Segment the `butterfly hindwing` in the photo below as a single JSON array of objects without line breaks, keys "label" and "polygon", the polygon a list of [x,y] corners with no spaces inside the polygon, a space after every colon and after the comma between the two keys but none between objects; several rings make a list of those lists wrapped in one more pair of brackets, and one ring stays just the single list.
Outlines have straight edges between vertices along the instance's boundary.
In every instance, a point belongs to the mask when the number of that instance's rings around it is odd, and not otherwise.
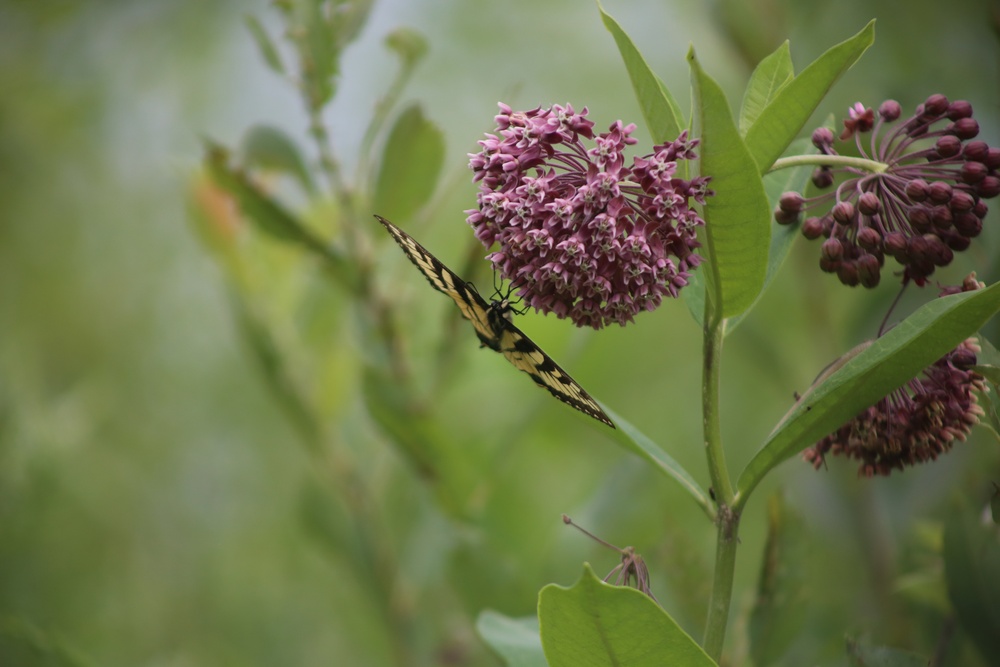
[{"label": "butterfly hindwing", "polygon": [[516,327],[508,321],[500,336],[500,351],[509,362],[520,370],[526,373],[540,386],[545,388],[555,397],[582,412],[614,428],[613,423],[592,397],[542,350]]},{"label": "butterfly hindwing", "polygon": [[582,412],[614,428],[613,423],[591,396],[509,320],[510,307],[504,302],[487,303],[473,286],[460,278],[409,235],[387,220],[376,215],[381,224],[386,228],[411,261],[424,275],[434,288],[452,298],[466,319],[470,320],[482,344],[501,353],[516,368],[526,373],[540,386],[545,388],[555,397]]}]

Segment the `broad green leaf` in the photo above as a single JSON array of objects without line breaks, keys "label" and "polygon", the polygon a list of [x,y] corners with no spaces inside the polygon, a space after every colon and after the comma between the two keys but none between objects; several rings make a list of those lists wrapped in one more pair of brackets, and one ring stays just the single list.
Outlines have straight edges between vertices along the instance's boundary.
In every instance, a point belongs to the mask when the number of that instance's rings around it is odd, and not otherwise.
[{"label": "broad green leaf", "polygon": [[768,532],[757,587],[757,596],[749,621],[750,654],[755,665],[794,664],[786,655],[791,645],[802,635],[807,617],[800,611],[807,602],[810,588],[804,567],[808,557],[808,537],[803,529],[801,518],[788,509],[780,495],[775,494],[768,499]]},{"label": "broad green leaf", "polygon": [[710,518],[715,517],[708,495],[694,479],[680,464],[637,428],[601,402],[601,406],[615,424],[616,428],[611,434],[620,446],[638,456],[681,485]]},{"label": "broad green leaf", "polygon": [[258,47],[265,62],[271,70],[280,75],[285,75],[285,70],[279,52],[263,26],[257,18],[252,15],[248,15],[245,19],[248,28]]},{"label": "broad green leaf", "polygon": [[962,630],[973,639],[978,649],[988,662],[993,662],[1000,653],[1000,585],[1000,526],[983,522],[972,508],[960,503],[947,516],[944,534],[944,554],[945,576],[949,596]]},{"label": "broad green leaf", "polygon": [[535,617],[515,619],[491,610],[484,610],[477,618],[476,629],[481,638],[503,659],[508,667],[547,667],[539,633],[538,621]]},{"label": "broad green leaf", "polygon": [[740,475],[738,482],[739,505],[745,504],[747,496],[769,470],[832,432],[865,409],[915,377],[925,368],[953,349],[976,331],[1000,310],[1000,282],[984,289],[936,299],[927,304],[851,359],[804,395],[767,439]]},{"label": "broad green leaf", "polygon": [[685,631],[648,596],[635,589],[606,584],[595,575],[589,565],[585,563],[582,577],[570,588],[550,584],[540,591],[538,607],[539,622],[545,655],[551,667],[660,667],[667,665],[690,667],[711,667],[717,665]]},{"label": "broad green leaf", "polygon": [[692,48],[688,54],[695,96],[695,122],[698,132],[702,176],[711,176],[710,188],[715,192],[704,208],[706,249],[708,258],[706,276],[710,306],[719,317],[728,318],[742,313],[754,302],[763,287],[767,266],[770,238],[770,213],[766,194],[754,161],[738,133],[729,106],[721,89],[701,68]]},{"label": "broad green leaf", "polygon": [[871,21],[863,30],[853,37],[833,47],[804,69],[800,74],[778,91],[746,133],[746,144],[761,173],[765,173],[800,131],[837,79],[853,65],[874,41],[874,21]]},{"label": "broad green leaf", "polygon": [[253,127],[244,135],[240,148],[245,166],[287,173],[299,182],[305,192],[311,194],[315,192],[315,186],[298,148],[289,136],[275,127],[257,125]]},{"label": "broad green leaf", "polygon": [[928,657],[918,655],[914,653],[884,646],[870,646],[848,639],[846,649],[849,667],[925,667],[929,664]]},{"label": "broad green leaf", "polygon": [[[781,225],[774,221],[772,216],[770,223],[771,233],[766,272],[763,286],[757,300],[764,294],[788,256],[801,228],[801,224]],[[771,211],[776,208],[780,197],[784,192],[793,191],[802,192],[806,186],[812,171],[809,165],[785,169],[767,174],[763,180]],[[748,309],[743,313],[727,322],[726,335],[730,335],[752,310]],[[799,153],[809,151],[810,142],[804,138],[794,142]]]},{"label": "broad green leaf", "polygon": [[744,95],[740,116],[739,126],[741,135],[745,135],[750,126],[755,122],[762,112],[784,86],[795,77],[790,55],[789,44],[787,39],[782,45],[758,64],[751,76]]},{"label": "broad green leaf", "polygon": [[604,25],[613,36],[627,70],[635,93],[650,133],[655,143],[659,144],[676,139],[685,126],[679,105],[659,78],[653,72],[629,37],[615,20],[598,4]]},{"label": "broad green leaf", "polygon": [[409,218],[429,200],[435,190],[444,159],[444,141],[441,133],[436,126],[425,118],[419,105],[411,105],[400,115],[392,129],[386,143],[378,173],[373,202],[375,212],[390,220],[398,221]]}]

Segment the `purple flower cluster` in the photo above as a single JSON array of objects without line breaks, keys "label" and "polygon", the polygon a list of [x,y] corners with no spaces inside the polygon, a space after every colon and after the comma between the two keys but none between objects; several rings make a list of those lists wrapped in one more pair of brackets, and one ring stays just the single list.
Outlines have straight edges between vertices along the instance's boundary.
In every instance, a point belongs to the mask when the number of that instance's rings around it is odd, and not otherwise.
[{"label": "purple flower cluster", "polygon": [[[901,114],[901,106],[891,99],[880,106],[877,114],[859,103],[852,108],[840,140],[854,137],[860,156],[882,164],[882,171],[850,167],[838,169],[823,166],[813,174],[813,184],[819,188],[831,187],[838,171],[848,175],[835,191],[808,201],[796,192],[784,194],[774,217],[781,224],[796,222],[803,211],[836,200],[824,215],[805,219],[802,234],[811,240],[823,237],[820,266],[823,271],[837,274],[843,285],[873,287],[879,283],[881,270],[887,254],[904,267],[903,281],[923,285],[936,268],[948,265],[956,253],[968,249],[971,239],[980,234],[988,209],[983,200],[1000,195],[1000,150],[974,139],[980,131],[968,101],[949,102],[945,96],[936,93],[919,105],[914,115],[895,125]],[[836,155],[833,132],[822,127],[813,133],[813,143],[824,155]],[[861,139],[867,133],[873,133],[867,146]]]},{"label": "purple flower cluster", "polygon": [[[704,223],[689,202],[705,203],[708,178],[678,178],[678,161],[694,159],[697,140],[689,140],[685,131],[676,141],[655,146],[651,154],[633,160],[631,167],[625,167],[624,148],[637,142],[630,136],[636,126],[614,122],[607,132],[595,136],[586,109],[577,114],[570,105],[516,112],[500,103],[496,134],[487,134],[480,153],[470,154],[470,167],[480,185],[476,209],[467,211],[468,221],[485,247],[500,246],[489,258],[503,277],[509,280],[525,302],[537,310],[569,318],[578,325],[599,328],[616,321],[623,326],[641,311],[656,309],[665,295],[676,297],[702,259],[694,250],[699,246],[695,229]],[[584,146],[583,139],[593,140],[593,147]]]},{"label": "purple flower cluster", "polygon": [[984,412],[978,404],[977,392],[987,392],[986,380],[970,368],[976,364],[979,348],[975,338],[969,338],[924,371],[923,375],[866,410],[804,452],[804,459],[818,469],[823,466],[827,455],[841,455],[861,461],[858,476],[889,475],[893,469],[903,470],[906,466],[933,460],[952,447],[956,439],[964,441]]}]

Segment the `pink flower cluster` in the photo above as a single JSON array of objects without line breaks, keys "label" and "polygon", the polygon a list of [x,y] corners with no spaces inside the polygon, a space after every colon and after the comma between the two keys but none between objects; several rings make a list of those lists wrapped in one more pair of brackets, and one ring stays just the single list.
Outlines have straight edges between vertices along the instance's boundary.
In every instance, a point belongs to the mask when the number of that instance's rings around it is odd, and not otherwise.
[{"label": "pink flower cluster", "polygon": [[468,221],[485,247],[500,246],[489,257],[497,271],[511,283],[525,303],[540,311],[570,318],[576,325],[600,328],[614,321],[624,326],[639,312],[658,308],[664,296],[676,297],[700,262],[695,228],[705,223],[691,206],[691,200],[704,205],[709,178],[698,177],[687,180],[678,176],[679,161],[694,159],[697,140],[689,140],[685,131],[676,141],[655,146],[652,152],[625,165],[624,148],[637,142],[630,136],[636,126],[614,122],[607,132],[595,136],[586,109],[577,114],[570,105],[516,112],[501,103],[496,133],[485,136],[480,153],[470,154],[470,167],[480,185],[476,209],[467,211]]}]

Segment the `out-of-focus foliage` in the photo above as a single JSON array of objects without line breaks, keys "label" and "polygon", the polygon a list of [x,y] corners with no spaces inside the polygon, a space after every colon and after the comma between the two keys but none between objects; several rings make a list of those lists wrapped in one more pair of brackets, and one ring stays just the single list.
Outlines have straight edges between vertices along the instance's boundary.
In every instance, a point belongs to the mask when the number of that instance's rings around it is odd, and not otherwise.
[{"label": "out-of-focus foliage", "polygon": [[[615,543],[635,545],[646,557],[656,597],[688,633],[698,638],[704,621],[713,530],[686,496],[489,354],[381,233],[374,219],[365,257],[381,293],[391,295],[416,378],[444,357],[435,383],[417,384],[423,403],[407,406],[446,432],[433,458],[448,488],[429,480],[414,452],[392,447],[384,424],[364,406],[363,387],[387,392],[391,383],[368,376],[367,317],[330,261],[246,229],[247,221],[199,168],[204,135],[241,149],[313,239],[340,235],[344,203],[311,199],[321,158],[310,143],[308,107],[274,72],[294,71],[274,7],[241,3],[5,3],[0,9],[0,459],[0,665],[229,664],[500,664],[473,631],[476,615],[487,607],[513,617],[534,614],[538,590],[547,583],[572,584],[584,559],[609,570],[614,559],[561,526],[564,510]],[[443,172],[433,195],[408,189],[407,202],[430,205],[411,222],[428,248],[486,289],[490,279],[460,220],[474,198],[464,164],[502,99],[522,108],[565,101],[588,106],[601,123],[642,118],[625,69],[595,7],[579,2],[434,3],[374,2],[369,18],[352,13],[335,45],[350,44],[339,63],[330,60],[330,44],[304,33],[323,72],[336,73],[335,86],[314,85],[310,100],[337,100],[324,114],[349,185],[378,172],[364,131],[386,92],[423,110],[409,119],[440,130],[443,152],[429,128],[420,147]],[[1000,472],[996,443],[978,435],[938,462],[877,483],[857,480],[850,464],[818,472],[794,459],[745,510],[734,610],[740,618],[806,587],[804,632],[794,641],[751,645],[765,631],[756,621],[735,622],[730,643],[736,665],[745,654],[840,665],[846,634],[931,656],[946,638],[948,664],[989,664],[964,634],[946,635],[954,613],[942,575],[947,497],[963,493],[985,503]],[[754,64],[788,37],[794,62],[804,64],[875,16],[877,43],[833,91],[814,124],[859,99],[873,105],[892,96],[909,109],[933,91],[970,100],[991,144],[1000,136],[995,3],[882,3],[603,2],[672,91],[686,91],[688,43],[727,93],[741,89]],[[739,469],[824,364],[872,333],[894,292],[849,293],[813,271],[815,248],[796,247],[760,304],[728,342],[723,403],[731,461]],[[704,475],[697,401],[699,335],[682,303],[671,303],[633,327],[584,336],[555,321],[526,315],[522,327],[596,395],[662,442],[685,469]],[[386,49],[385,37],[404,25],[425,36],[429,48],[404,89],[393,87],[396,74],[421,59],[422,47]],[[997,280],[996,252],[973,253],[982,280]],[[779,517],[760,499],[779,483],[787,498]],[[994,250],[1000,240],[993,211],[979,247]],[[279,53],[267,64],[258,46],[263,32]],[[780,547],[790,536],[809,545],[807,557]],[[319,3],[296,2],[300,18]],[[390,171],[377,196],[390,197]]]}]

